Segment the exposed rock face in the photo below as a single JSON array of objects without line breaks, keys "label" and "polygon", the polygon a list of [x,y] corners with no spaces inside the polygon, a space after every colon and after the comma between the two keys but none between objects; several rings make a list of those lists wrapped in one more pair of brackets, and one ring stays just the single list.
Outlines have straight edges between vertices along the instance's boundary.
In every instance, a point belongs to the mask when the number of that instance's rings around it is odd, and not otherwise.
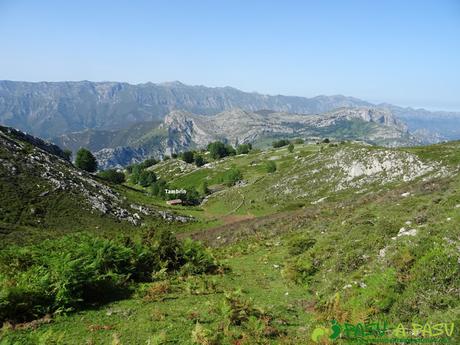
[{"label": "exposed rock face", "polygon": [[105,148],[96,152],[95,156],[98,162],[99,169],[104,169],[116,167],[118,168],[127,166],[128,165],[141,162],[148,157],[146,150],[142,148],[120,147],[115,148]]},{"label": "exposed rock face", "polygon": [[[0,124],[17,128],[45,138],[52,138],[68,133],[91,129],[110,130],[125,128],[137,123],[161,120],[172,111],[179,110],[208,116],[237,108],[250,112],[255,112],[265,109],[275,112],[310,114],[318,114],[344,107],[376,107],[371,103],[351,97],[340,96],[319,96],[311,98],[284,96],[273,96],[243,92],[232,87],[214,88],[199,86],[190,86],[177,82],[157,84],[150,83],[134,85],[116,82],[41,82],[37,83],[6,81],[0,81]],[[388,104],[381,104],[377,107],[388,109],[398,118],[408,122],[410,131],[421,129],[435,130],[441,138],[455,139],[460,137],[460,113],[430,112],[423,109],[404,108]]]},{"label": "exposed rock face", "polygon": [[253,93],[246,93],[230,87],[218,88],[210,88],[202,86],[189,86],[178,82],[158,84],[149,83],[136,85],[114,82],[41,82],[37,83],[5,81],[0,81],[0,123],[30,132],[41,137],[50,138],[66,133],[88,129],[107,129],[122,128],[134,123],[161,119],[172,110],[184,110],[199,114],[211,115],[237,107],[252,111],[267,109],[278,111],[305,113],[315,113],[327,111],[338,107],[370,105],[368,103],[355,98],[340,96],[321,96],[313,98],[278,96],[270,96]]},{"label": "exposed rock face", "polygon": [[[183,111],[173,111],[167,115],[162,123],[152,125],[153,127],[138,125],[142,130],[136,129],[132,131],[139,134],[137,138],[126,132],[92,131],[93,139],[89,133],[64,136],[62,140],[56,141],[64,143],[73,142],[72,148],[80,147],[87,143],[96,143],[88,148],[94,150],[101,169],[112,167],[121,167],[144,160],[149,157],[161,158],[164,154],[168,155],[189,149],[206,147],[209,142],[220,140],[236,145],[243,143],[256,143],[260,140],[280,137],[287,138],[299,137],[304,138],[316,138],[327,137],[339,140],[346,139],[363,141],[387,146],[410,145],[421,143],[420,139],[409,134],[404,124],[393,117],[388,110],[370,107],[361,107],[357,108],[342,108],[326,113],[313,115],[273,112],[268,110],[251,112],[240,109],[234,109],[222,112],[212,117],[201,115],[197,115]],[[100,149],[102,143],[110,143],[117,145]],[[105,135],[111,138],[120,138],[116,141],[105,139]],[[80,142],[79,138],[83,138],[80,146],[74,144]]]},{"label": "exposed rock face", "polygon": [[281,176],[272,189],[281,197],[285,196],[306,197],[314,199],[315,203],[323,201],[318,197],[325,194],[329,195],[346,190],[354,190],[358,193],[366,192],[366,186],[373,185],[383,186],[390,183],[407,182],[419,179],[429,180],[445,176],[451,173],[447,168],[437,163],[426,163],[422,161],[415,155],[402,151],[361,147],[352,149],[346,148],[338,148],[334,153],[321,151],[306,157],[299,157],[291,168],[292,174],[286,177]]},{"label": "exposed rock face", "polygon": [[170,134],[168,145],[172,151],[176,151],[193,146],[203,147],[213,140],[224,140],[234,145],[242,143],[254,143],[260,138],[273,136],[288,137],[299,137],[320,136],[324,133],[334,135],[332,128],[343,125],[350,121],[357,120],[372,124],[373,128],[367,128],[365,134],[356,134],[354,138],[370,142],[385,143],[391,146],[394,142],[407,143],[416,143],[416,139],[409,136],[405,125],[393,117],[388,110],[366,107],[359,108],[343,108],[330,112],[318,115],[308,115],[272,112],[270,111],[250,112],[239,109],[234,109],[220,113],[212,117],[201,116],[183,112],[172,112],[166,116],[165,121],[161,126],[168,129]]}]

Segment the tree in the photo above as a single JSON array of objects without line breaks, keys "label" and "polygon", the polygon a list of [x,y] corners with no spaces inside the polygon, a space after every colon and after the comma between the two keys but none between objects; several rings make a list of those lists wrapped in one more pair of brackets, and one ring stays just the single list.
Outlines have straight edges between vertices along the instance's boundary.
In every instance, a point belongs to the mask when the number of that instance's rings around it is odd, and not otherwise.
[{"label": "tree", "polygon": [[294,146],[292,143],[288,145],[288,148],[287,148],[290,153],[292,153],[294,150]]},{"label": "tree", "polygon": [[72,157],[72,151],[68,149],[64,149],[63,152],[65,159],[70,162]]},{"label": "tree", "polygon": [[200,155],[196,155],[195,160],[195,165],[198,167],[200,167],[207,163],[206,162],[202,156]]},{"label": "tree", "polygon": [[210,143],[208,146],[208,151],[209,151],[212,158],[215,159],[219,159],[224,157],[228,155],[225,145],[225,144],[219,141],[215,141],[217,142]]},{"label": "tree", "polygon": [[226,185],[231,186],[235,185],[237,182],[243,179],[243,176],[240,170],[236,168],[231,168],[231,169],[227,171],[223,177],[223,181]]},{"label": "tree", "polygon": [[151,188],[150,192],[154,195],[163,198],[161,199],[166,199],[166,190],[168,187],[166,181],[162,180],[163,179],[158,179],[156,182],[152,183],[150,188]]},{"label": "tree", "polygon": [[288,145],[290,142],[288,140],[282,139],[281,140],[275,141],[272,143],[273,148],[278,148]]},{"label": "tree", "polygon": [[294,140],[294,144],[303,144],[304,142],[305,141],[301,138],[298,138]]},{"label": "tree", "polygon": [[157,178],[156,174],[152,171],[142,170],[140,173],[138,181],[138,184],[142,186],[143,187],[147,187],[151,185],[155,182],[156,182]]},{"label": "tree", "polygon": [[145,168],[147,168],[154,165],[158,163],[158,162],[159,161],[154,158],[149,158],[145,160],[139,165],[144,169]]},{"label": "tree", "polygon": [[192,163],[194,160],[193,152],[191,151],[186,151],[181,154],[181,158],[184,162],[188,163]]},{"label": "tree", "polygon": [[76,166],[81,169],[90,172],[95,172],[97,169],[98,164],[96,159],[92,153],[88,150],[84,148],[80,148],[77,153],[75,163]]},{"label": "tree", "polygon": [[135,164],[131,165],[131,169],[130,181],[134,184],[138,184],[141,171],[142,171],[142,169],[139,164]]},{"label": "tree", "polygon": [[231,156],[236,155],[236,151],[230,144],[226,144],[225,147],[226,152],[226,156]]},{"label": "tree", "polygon": [[120,184],[124,182],[125,182],[125,176],[123,172],[120,172],[115,169],[110,169],[103,171],[99,172],[98,176],[99,176],[105,180],[116,184]]},{"label": "tree", "polygon": [[238,145],[237,149],[237,153],[240,154],[248,154],[250,150],[251,149],[250,144],[240,144],[242,145]]},{"label": "tree", "polygon": [[327,138],[326,138],[321,142],[326,143],[330,143],[330,140]]}]

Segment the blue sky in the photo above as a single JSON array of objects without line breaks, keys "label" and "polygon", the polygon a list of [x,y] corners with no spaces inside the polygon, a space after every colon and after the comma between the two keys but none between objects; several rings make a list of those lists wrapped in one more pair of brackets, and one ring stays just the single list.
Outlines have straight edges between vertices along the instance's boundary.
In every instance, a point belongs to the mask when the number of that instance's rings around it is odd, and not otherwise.
[{"label": "blue sky", "polygon": [[214,86],[231,86],[261,93],[306,96],[342,94],[368,100],[435,109],[460,110],[460,0],[414,1],[296,1],[222,0],[106,1],[102,0],[46,1],[0,0],[0,79],[36,81],[89,80],[111,80],[135,83],[179,80],[188,84]]}]

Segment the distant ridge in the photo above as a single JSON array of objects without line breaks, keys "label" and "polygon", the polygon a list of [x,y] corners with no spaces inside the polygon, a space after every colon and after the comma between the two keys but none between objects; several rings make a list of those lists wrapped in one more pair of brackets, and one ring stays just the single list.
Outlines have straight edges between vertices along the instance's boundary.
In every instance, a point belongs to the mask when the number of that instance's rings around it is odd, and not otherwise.
[{"label": "distant ridge", "polygon": [[[162,120],[170,111],[181,110],[203,115],[211,116],[221,112],[237,108],[252,112],[267,109],[272,111],[302,114],[319,114],[345,107],[377,106],[356,98],[339,95],[331,96],[318,96],[310,98],[278,95],[274,96],[244,92],[231,87],[218,87],[190,86],[177,81],[156,84],[148,83],[134,85],[122,82],[102,82],[80,81],[56,82],[25,82],[0,80],[0,124],[17,128],[44,138],[51,138],[67,133],[92,129],[104,130],[122,129],[136,123]],[[410,131],[423,130],[434,132],[442,139],[453,139],[460,138],[460,113],[430,112],[423,109],[404,108],[388,104],[376,105],[389,110],[398,118],[406,122]]]}]

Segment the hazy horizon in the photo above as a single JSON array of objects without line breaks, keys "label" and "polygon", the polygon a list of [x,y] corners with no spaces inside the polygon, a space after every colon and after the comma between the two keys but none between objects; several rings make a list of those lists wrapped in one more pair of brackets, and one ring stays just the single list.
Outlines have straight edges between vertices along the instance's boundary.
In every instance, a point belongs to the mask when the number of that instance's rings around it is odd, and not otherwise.
[{"label": "hazy horizon", "polygon": [[298,95],[287,94],[263,93],[255,90],[251,91],[235,87],[231,85],[213,86],[201,84],[188,84],[179,80],[163,81],[150,81],[135,83],[119,80],[89,80],[85,79],[79,80],[37,80],[33,81],[29,80],[20,80],[0,79],[0,81],[22,82],[33,83],[54,83],[77,82],[107,83],[126,83],[132,85],[154,84],[157,85],[172,83],[177,82],[188,86],[192,86],[212,88],[231,88],[248,93],[254,93],[262,95],[275,96],[301,97],[308,98],[312,98],[320,96],[342,96],[356,98],[373,104],[377,106],[384,103],[391,104],[396,106],[405,107],[416,109],[423,109],[436,112],[456,112],[460,113],[460,108],[449,108],[447,107],[441,108],[422,106],[415,106],[412,104],[406,104],[399,102],[392,102],[385,100],[374,100],[357,97],[353,95],[335,94]]},{"label": "hazy horizon", "polygon": [[0,79],[32,81],[112,80],[135,84],[149,82],[159,83],[170,80],[179,80],[185,84],[218,87],[230,86],[248,92],[313,97],[319,95],[346,95],[376,103],[388,103],[432,110],[460,111],[460,44],[460,2],[454,0],[400,1],[371,2],[355,0],[350,2],[332,1],[239,1],[226,2],[173,0],[166,2],[135,1],[129,4],[103,0],[96,2],[85,0],[77,2],[13,0],[0,0],[0,34],[3,52],[0,56]]}]

